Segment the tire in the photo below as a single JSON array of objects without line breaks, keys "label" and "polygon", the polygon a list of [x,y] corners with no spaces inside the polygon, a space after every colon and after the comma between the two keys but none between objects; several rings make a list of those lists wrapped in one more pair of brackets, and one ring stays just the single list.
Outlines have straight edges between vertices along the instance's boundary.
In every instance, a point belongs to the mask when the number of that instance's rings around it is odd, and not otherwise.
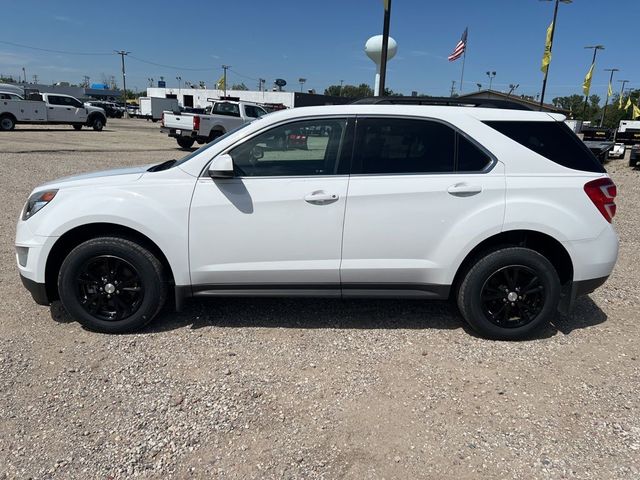
[{"label": "tire", "polygon": [[634,157],[633,159],[630,155],[629,162],[629,167],[635,168],[637,163],[637,161]]},{"label": "tire", "polygon": [[193,145],[195,141],[195,140],[191,138],[180,137],[176,138],[176,139],[179,146],[184,149],[190,149]]},{"label": "tire", "polygon": [[76,124],[74,125],[73,126],[74,130],[78,131],[82,129],[82,125]]},{"label": "tire", "polygon": [[0,130],[5,131],[9,131],[14,130],[15,126],[15,120],[13,116],[11,115],[5,114],[0,117]]},{"label": "tire", "polygon": [[167,294],[167,286],[164,280],[163,267],[159,260],[146,249],[132,241],[116,237],[99,237],[80,244],[69,253],[63,262],[58,275],[58,289],[61,302],[71,317],[90,330],[107,333],[123,333],[138,330],[150,322],[162,308]]},{"label": "tire", "polygon": [[209,143],[213,141],[224,134],[223,132],[219,131],[211,131],[207,139],[207,143]]},{"label": "tire", "polygon": [[533,250],[519,247],[513,247],[497,250],[487,254],[468,270],[459,288],[457,302],[463,317],[474,330],[484,337],[499,340],[516,340],[528,338],[532,333],[546,325],[556,313],[560,297],[560,281],[556,270],[546,257]]},{"label": "tire", "polygon": [[100,115],[96,115],[90,123],[90,124],[94,131],[102,131],[106,122],[104,118]]}]

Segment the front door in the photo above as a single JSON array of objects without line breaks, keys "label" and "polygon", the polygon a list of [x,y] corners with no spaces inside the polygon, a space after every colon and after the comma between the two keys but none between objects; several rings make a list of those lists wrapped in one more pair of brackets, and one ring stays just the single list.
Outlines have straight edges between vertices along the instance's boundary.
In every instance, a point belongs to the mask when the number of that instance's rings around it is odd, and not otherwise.
[{"label": "front door", "polygon": [[71,123],[76,122],[81,123],[86,121],[86,115],[84,105],[74,98],[68,96],[56,95],[48,95],[47,117],[49,121],[54,122]]},{"label": "front door", "polygon": [[358,118],[353,171],[350,181],[345,220],[341,276],[344,296],[358,296],[377,291],[379,295],[430,297],[446,295],[451,279],[451,268],[457,257],[475,237],[491,228],[498,234],[503,221],[505,180],[502,164],[492,159],[487,152],[447,124],[428,120],[401,118]]},{"label": "front door", "polygon": [[340,294],[339,272],[343,224],[348,182],[348,156],[351,149],[345,147],[348,120],[332,118],[293,122],[270,129],[235,146],[228,152],[233,157],[235,174],[231,179],[213,179],[205,175],[197,181],[190,212],[190,268],[194,291],[206,294],[267,294],[277,292],[292,294],[322,293],[336,296]]}]

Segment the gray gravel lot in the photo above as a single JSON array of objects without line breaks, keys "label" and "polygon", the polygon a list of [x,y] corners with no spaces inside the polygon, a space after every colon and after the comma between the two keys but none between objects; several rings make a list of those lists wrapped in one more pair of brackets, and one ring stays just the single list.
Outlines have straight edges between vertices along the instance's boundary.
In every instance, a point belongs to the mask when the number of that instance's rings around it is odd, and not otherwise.
[{"label": "gray gravel lot", "polygon": [[0,134],[0,299],[0,478],[131,478],[381,478],[640,479],[640,363],[639,238],[640,173],[618,159],[607,166],[619,188],[617,224],[621,240],[620,258],[612,279],[597,292],[580,300],[575,311],[531,341],[512,343],[487,341],[470,334],[453,306],[442,302],[249,299],[192,300],[181,314],[166,311],[141,334],[113,336],[91,333],[73,322],[54,322],[48,308],[36,306],[19,281],[14,256],[15,221],[30,189],[46,180],[85,171],[163,161],[184,155],[172,140],[160,134],[158,125],[140,120],[111,120],[104,132],[74,131],[69,127],[23,127]]}]

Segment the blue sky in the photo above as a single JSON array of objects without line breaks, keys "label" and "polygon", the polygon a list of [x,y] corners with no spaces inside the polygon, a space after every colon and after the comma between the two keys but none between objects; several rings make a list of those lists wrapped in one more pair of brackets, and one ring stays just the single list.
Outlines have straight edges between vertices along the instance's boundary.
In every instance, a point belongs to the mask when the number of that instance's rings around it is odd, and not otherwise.
[{"label": "blue sky", "polygon": [[[269,83],[280,76],[290,82],[287,88],[298,89],[297,78],[308,78],[305,87],[323,91],[326,86],[340,83],[372,83],[376,68],[363,52],[366,39],[382,31],[382,0],[273,1],[161,0],[58,1],[2,0],[0,40],[55,50],[94,53],[123,49],[131,51],[136,58],[181,68],[157,67],[132,58],[127,59],[127,87],[145,88],[149,77],[164,76],[169,85],[177,85],[176,75],[193,82],[203,80],[210,86],[221,76],[221,64],[230,64],[229,83],[244,81],[253,90],[261,76]],[[469,31],[464,91],[476,90],[476,82],[488,87],[487,70],[497,71],[492,87],[504,91],[511,83],[520,85],[516,92],[534,95],[540,91],[542,75],[539,69],[546,29],[553,13],[553,2],[534,0],[469,0],[443,1],[393,0],[391,34],[398,43],[398,54],[389,64],[386,86],[409,95],[412,90],[434,95],[448,95],[452,80],[460,81],[461,59],[451,64],[446,59],[468,25]],[[605,96],[608,74],[603,68],[620,68],[614,79],[614,91],[621,86],[615,79],[630,79],[628,86],[640,88],[640,58],[637,39],[637,23],[640,18],[640,0],[578,0],[560,7],[546,99],[581,92],[581,84],[591,60],[591,51],[582,47],[601,43],[607,48],[599,53],[591,92]],[[121,84],[119,55],[72,55],[43,52],[0,43],[0,73],[16,76],[24,66],[29,79],[36,73],[43,82],[66,81],[77,83],[87,74],[97,82],[103,74],[115,76]]]}]

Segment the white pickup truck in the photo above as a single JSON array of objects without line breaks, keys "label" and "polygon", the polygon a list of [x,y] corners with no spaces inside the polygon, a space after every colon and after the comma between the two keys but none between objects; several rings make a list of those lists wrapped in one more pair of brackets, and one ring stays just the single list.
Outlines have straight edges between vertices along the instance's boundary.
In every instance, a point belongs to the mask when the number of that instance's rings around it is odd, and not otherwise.
[{"label": "white pickup truck", "polygon": [[13,130],[16,124],[67,124],[72,125],[74,129],[79,130],[84,126],[88,126],[97,131],[102,130],[107,121],[105,111],[101,108],[86,105],[69,95],[46,93],[34,95],[28,101],[18,96],[14,98],[0,98],[0,130]]},{"label": "white pickup truck", "polygon": [[249,122],[268,113],[262,107],[255,103],[240,101],[221,100],[213,102],[211,106],[206,108],[208,113],[204,114],[182,113],[165,111],[162,118],[161,131],[176,139],[180,147],[187,149],[192,147],[195,142],[202,144],[209,142],[244,123]]}]

